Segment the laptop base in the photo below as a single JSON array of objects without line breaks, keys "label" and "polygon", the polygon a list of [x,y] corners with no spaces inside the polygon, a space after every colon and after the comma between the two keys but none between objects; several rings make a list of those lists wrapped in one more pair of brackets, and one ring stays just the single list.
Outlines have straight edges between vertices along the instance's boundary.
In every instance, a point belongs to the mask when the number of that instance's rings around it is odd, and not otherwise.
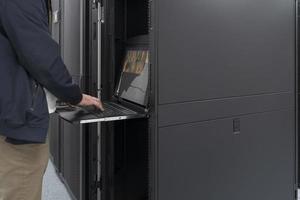
[{"label": "laptop base", "polygon": [[138,112],[123,106],[121,104],[113,102],[104,102],[103,105],[104,105],[105,111],[100,111],[102,110],[97,109],[93,106],[82,107],[80,106],[68,106],[57,108],[56,113],[58,113],[61,118],[71,123],[78,123],[82,124],[91,123],[103,122],[112,121],[124,120],[138,118],[144,118],[146,117],[146,113],[144,113]]}]

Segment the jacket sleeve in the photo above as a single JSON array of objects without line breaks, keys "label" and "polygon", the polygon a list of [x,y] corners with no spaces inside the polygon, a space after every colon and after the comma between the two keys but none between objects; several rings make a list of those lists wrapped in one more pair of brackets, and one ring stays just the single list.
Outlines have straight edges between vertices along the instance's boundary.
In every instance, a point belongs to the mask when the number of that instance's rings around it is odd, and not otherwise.
[{"label": "jacket sleeve", "polygon": [[58,45],[52,38],[49,32],[48,23],[47,11],[43,0],[6,0],[1,14],[1,19],[3,27],[17,55],[18,62],[27,70],[29,74],[58,98],[63,101],[76,105],[82,100],[82,94],[78,85],[74,84],[68,71],[61,58]]}]

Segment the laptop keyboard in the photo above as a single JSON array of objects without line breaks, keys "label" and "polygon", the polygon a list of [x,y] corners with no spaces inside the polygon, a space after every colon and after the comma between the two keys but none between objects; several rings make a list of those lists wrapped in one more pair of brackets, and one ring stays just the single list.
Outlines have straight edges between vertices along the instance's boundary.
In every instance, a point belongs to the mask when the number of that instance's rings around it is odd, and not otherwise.
[{"label": "laptop keyboard", "polygon": [[110,107],[123,113],[128,115],[132,114],[136,114],[137,113],[131,110],[129,110],[125,108],[118,104],[112,103],[111,104],[107,105],[109,104],[104,104],[104,107]]},{"label": "laptop keyboard", "polygon": [[93,106],[90,106],[84,107],[85,110],[92,113],[98,117],[102,118],[105,117],[119,116],[126,115],[134,114],[135,113],[131,111],[126,109],[119,106],[116,106],[116,107],[106,104],[104,104],[105,111],[102,111]]}]

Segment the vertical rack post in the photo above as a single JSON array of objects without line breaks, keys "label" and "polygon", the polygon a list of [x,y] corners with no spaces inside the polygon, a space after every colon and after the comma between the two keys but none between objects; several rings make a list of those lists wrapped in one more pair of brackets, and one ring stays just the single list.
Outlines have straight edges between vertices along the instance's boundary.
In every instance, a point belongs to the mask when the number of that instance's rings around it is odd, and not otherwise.
[{"label": "vertical rack post", "polygon": [[[104,11],[103,0],[94,0],[98,10],[97,30],[97,58],[97,95],[99,99],[101,99],[102,79],[102,69],[101,71],[102,63],[102,25],[104,22]],[[97,126],[97,141],[97,155],[98,153],[97,160],[98,160],[97,165],[97,182],[101,184],[102,183],[101,178],[102,180],[101,173],[101,123],[98,123]],[[101,186],[97,188],[97,199],[100,200],[101,198]]]}]

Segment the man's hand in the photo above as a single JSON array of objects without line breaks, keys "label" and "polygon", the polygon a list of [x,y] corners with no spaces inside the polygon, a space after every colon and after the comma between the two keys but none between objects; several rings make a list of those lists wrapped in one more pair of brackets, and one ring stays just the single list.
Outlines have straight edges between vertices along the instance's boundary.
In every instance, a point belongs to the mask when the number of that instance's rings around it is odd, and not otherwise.
[{"label": "man's hand", "polygon": [[99,109],[103,111],[104,111],[104,108],[102,102],[97,98],[89,95],[83,94],[83,97],[81,101],[78,105],[81,106],[94,106]]}]

